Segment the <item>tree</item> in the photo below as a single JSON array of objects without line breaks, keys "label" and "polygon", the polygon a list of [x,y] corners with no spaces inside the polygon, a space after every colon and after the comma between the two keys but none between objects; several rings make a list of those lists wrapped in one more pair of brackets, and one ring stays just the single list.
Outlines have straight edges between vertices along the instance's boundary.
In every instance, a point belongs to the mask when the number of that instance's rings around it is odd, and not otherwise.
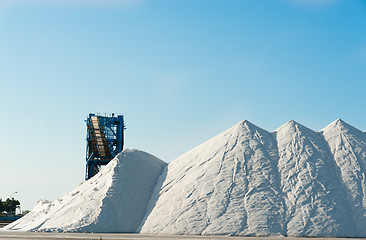
[{"label": "tree", "polygon": [[0,212],[1,214],[4,210],[5,212],[5,207],[3,202],[1,198],[0,199]]},{"label": "tree", "polygon": [[15,213],[16,207],[21,204],[20,203],[19,201],[14,199],[15,198],[10,199],[8,197],[5,201],[1,201],[2,208],[1,212],[5,211],[9,213]]}]

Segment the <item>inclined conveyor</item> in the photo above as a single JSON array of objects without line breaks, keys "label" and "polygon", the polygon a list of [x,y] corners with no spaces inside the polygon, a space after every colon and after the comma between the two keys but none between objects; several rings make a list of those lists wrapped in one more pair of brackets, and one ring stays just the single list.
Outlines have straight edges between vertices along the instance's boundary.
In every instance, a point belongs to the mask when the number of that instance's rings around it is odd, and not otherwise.
[{"label": "inclined conveyor", "polygon": [[100,167],[109,163],[117,154],[123,150],[124,139],[124,134],[123,132],[125,128],[124,124],[123,115],[114,116],[114,114],[110,115],[102,115],[90,114],[86,121],[87,129],[87,146],[86,169],[86,174],[85,179],[88,179],[92,177],[99,171]]}]

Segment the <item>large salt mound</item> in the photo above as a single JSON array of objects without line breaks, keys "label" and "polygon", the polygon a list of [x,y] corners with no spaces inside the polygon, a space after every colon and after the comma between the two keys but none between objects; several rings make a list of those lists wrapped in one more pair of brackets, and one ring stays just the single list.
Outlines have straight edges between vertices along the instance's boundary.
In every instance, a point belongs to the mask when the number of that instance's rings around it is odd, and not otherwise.
[{"label": "large salt mound", "polygon": [[291,121],[278,129],[275,134],[278,146],[279,159],[278,164],[279,175],[281,183],[281,187],[286,206],[286,225],[287,231],[286,235],[295,236],[351,236],[355,231],[353,219],[349,211],[349,205],[345,197],[345,194],[336,175],[335,163],[330,152],[327,144],[320,134],[293,121]]},{"label": "large salt mound", "polygon": [[366,167],[366,134],[338,120],[331,124],[321,132],[315,132],[293,121],[286,123],[272,134],[246,121],[241,122],[228,130],[183,155],[169,164],[164,170],[157,183],[147,209],[147,213],[140,226],[141,233],[206,234],[256,235],[314,236],[338,236],[351,237],[366,236],[366,219],[365,215],[366,195],[365,171]]},{"label": "large salt mound", "polygon": [[341,120],[337,120],[325,128],[321,131],[329,145],[329,147],[336,165],[336,177],[341,184],[341,188],[345,195],[349,204],[348,210],[354,219],[352,223],[355,225],[357,232],[350,235],[355,236],[366,237],[366,134]]},{"label": "large salt mound", "polygon": [[134,150],[125,150],[114,159],[100,172],[92,178],[84,182],[73,191],[67,194],[61,198],[52,202],[44,201],[40,201],[32,212],[15,222],[5,227],[6,230],[39,231],[70,231],[93,232],[135,232],[145,213],[146,206],[150,198],[154,186],[163,168],[166,164],[159,159],[145,152]]},{"label": "large salt mound", "polygon": [[284,203],[281,197],[279,181],[276,164],[276,144],[270,133],[253,125],[246,120],[194,149],[170,163],[159,179],[148,209],[151,212],[143,224],[141,232],[152,233],[199,234],[270,235],[278,235],[283,233],[284,217]]}]

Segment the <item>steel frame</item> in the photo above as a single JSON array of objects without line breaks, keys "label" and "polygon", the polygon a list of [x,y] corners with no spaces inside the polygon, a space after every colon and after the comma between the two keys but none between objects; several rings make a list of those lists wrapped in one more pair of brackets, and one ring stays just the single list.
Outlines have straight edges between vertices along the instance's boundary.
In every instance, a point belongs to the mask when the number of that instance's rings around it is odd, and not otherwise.
[{"label": "steel frame", "polygon": [[101,166],[109,163],[117,154],[123,150],[124,142],[124,130],[125,128],[123,115],[114,116],[114,114],[98,114],[90,113],[88,117],[85,121],[87,126],[87,134],[86,139],[87,143],[86,150],[86,169],[85,180],[89,179],[95,175],[99,170]]}]

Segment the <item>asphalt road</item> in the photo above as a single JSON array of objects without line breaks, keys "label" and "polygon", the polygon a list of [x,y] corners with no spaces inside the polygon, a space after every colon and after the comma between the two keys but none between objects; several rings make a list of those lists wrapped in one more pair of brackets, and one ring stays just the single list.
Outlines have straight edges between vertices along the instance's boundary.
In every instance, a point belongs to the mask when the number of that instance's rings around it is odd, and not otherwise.
[{"label": "asphalt road", "polygon": [[261,239],[270,240],[317,240],[315,239],[324,240],[346,240],[357,239],[355,238],[307,238],[285,237],[241,237],[219,236],[205,236],[183,235],[173,235],[151,234],[120,234],[106,233],[102,234],[94,233],[48,233],[30,232],[8,231],[4,231],[0,230],[0,239],[7,239],[11,240],[18,239],[42,240],[46,239],[55,240],[110,240],[114,239],[119,240],[134,240],[138,239],[145,240],[165,240],[169,239],[196,240],[238,240],[263,240]]}]

